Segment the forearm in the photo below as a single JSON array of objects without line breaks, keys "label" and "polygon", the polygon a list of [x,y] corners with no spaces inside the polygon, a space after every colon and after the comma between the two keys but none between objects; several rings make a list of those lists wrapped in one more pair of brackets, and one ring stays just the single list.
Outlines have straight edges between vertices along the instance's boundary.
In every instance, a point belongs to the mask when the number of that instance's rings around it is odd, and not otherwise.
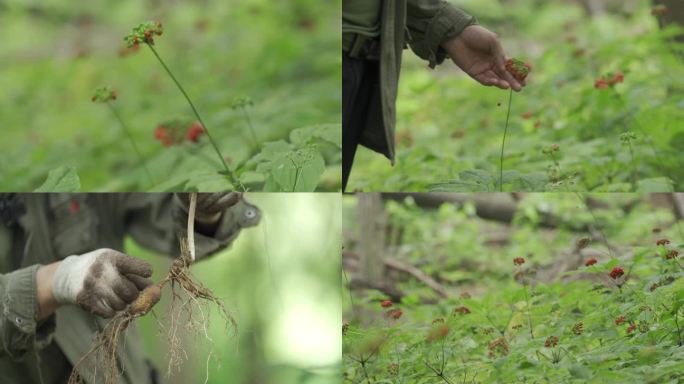
[{"label": "forearm", "polygon": [[[33,349],[40,349],[46,346],[50,341],[55,329],[55,323],[54,316],[50,316],[47,311],[43,317],[38,316],[40,302],[38,291],[45,292],[42,279],[46,273],[50,271],[49,267],[39,275],[37,270],[44,267],[40,265],[33,265],[28,267],[16,270],[6,274],[0,274],[0,357],[9,356],[15,359],[20,359],[24,354]],[[44,304],[50,303],[48,298]]]},{"label": "forearm", "polygon": [[55,312],[59,306],[59,304],[56,300],[53,291],[53,280],[56,269],[58,268],[61,262],[57,262],[46,265],[43,265],[39,267],[36,273],[36,286],[38,309],[36,320],[41,321],[47,318]]}]

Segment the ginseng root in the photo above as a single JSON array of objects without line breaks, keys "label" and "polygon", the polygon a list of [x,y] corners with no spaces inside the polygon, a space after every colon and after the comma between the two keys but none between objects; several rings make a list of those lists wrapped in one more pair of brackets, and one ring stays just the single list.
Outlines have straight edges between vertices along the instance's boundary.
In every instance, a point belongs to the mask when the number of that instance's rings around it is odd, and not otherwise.
[{"label": "ginseng root", "polygon": [[[235,321],[219,298],[209,289],[196,280],[190,271],[189,266],[194,260],[194,240],[185,234],[181,236],[181,257],[174,261],[165,277],[159,282],[144,289],[135,301],[130,304],[128,308],[115,316],[96,336],[94,344],[90,350],[74,364],[68,383],[75,384],[84,382],[83,377],[90,377],[89,381],[107,384],[117,384],[119,374],[124,368],[118,358],[119,347],[126,330],[135,319],[149,313],[160,300],[162,289],[165,285],[170,284],[171,290],[171,300],[167,317],[169,321],[168,329],[158,319],[158,326],[165,330],[169,345],[169,358],[168,375],[172,373],[173,368],[179,368],[182,361],[188,358],[183,348],[179,334],[181,323],[186,330],[202,333],[211,342],[207,329],[209,309],[209,305],[215,305],[226,322],[226,328],[230,323],[235,331],[237,326]],[[194,204],[191,204],[188,217],[188,233],[193,233],[194,213]],[[89,376],[86,376],[85,369],[89,369]]]}]

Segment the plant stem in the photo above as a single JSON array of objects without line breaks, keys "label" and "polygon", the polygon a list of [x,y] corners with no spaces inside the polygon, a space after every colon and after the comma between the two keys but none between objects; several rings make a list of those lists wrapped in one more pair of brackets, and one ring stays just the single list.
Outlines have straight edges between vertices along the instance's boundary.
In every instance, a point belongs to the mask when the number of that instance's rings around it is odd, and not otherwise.
[{"label": "plant stem", "polygon": [[366,361],[362,359],[361,358],[360,363],[362,367],[363,372],[367,382],[370,384],[371,383],[366,367]]},{"label": "plant stem", "polygon": [[683,342],[681,333],[678,321],[678,311],[675,311],[674,315],[674,319],[677,330],[678,341],[678,345],[681,346],[683,345]]},{"label": "plant stem", "polygon": [[127,137],[131,144],[138,157],[152,185],[156,184],[152,175],[147,166],[146,161],[126,125],[116,109],[113,105],[108,102],[106,104],[110,109],[115,117],[118,121],[121,126],[123,131]]},{"label": "plant stem", "polygon": [[499,188],[500,192],[503,192],[503,169],[504,153],[506,137],[507,133],[511,110],[512,100],[513,89],[511,88],[509,95],[508,110],[506,120],[505,128],[502,142],[500,158],[500,183]]},{"label": "plant stem", "polygon": [[241,106],[243,113],[248,124],[249,129],[256,148],[260,147],[259,146],[259,142],[258,140],[248,112],[245,106]]},{"label": "plant stem", "polygon": [[630,175],[631,173],[631,180],[634,191],[636,191],[637,187],[636,175],[635,168],[635,161],[634,154],[632,146],[631,141],[629,141],[628,144],[631,160],[630,168],[631,170]]},{"label": "plant stem", "polygon": [[187,93],[157,52],[153,45],[147,44],[150,49],[181,92],[190,106],[195,116],[203,127],[206,134],[221,162],[234,187],[244,192],[246,190],[236,175],[229,167],[224,157],[221,153],[216,143],[210,133],[207,127]]},{"label": "plant stem", "polygon": [[612,251],[604,231],[600,226],[598,220],[593,211],[586,203],[582,196],[579,192],[574,192],[580,201],[591,215],[597,230],[598,230],[602,237],[604,243],[607,248],[610,258],[614,258]]},{"label": "plant stem", "polygon": [[533,332],[533,328],[531,314],[531,309],[529,299],[527,293],[527,286],[525,285],[524,274],[523,276],[523,289],[526,303],[527,307],[528,321],[530,333],[531,338],[533,339],[534,337]]}]

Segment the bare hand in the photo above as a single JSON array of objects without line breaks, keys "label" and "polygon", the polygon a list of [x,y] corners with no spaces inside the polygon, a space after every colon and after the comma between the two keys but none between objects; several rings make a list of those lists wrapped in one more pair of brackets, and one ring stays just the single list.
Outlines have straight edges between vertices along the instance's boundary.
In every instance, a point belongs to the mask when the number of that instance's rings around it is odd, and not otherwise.
[{"label": "bare hand", "polygon": [[505,68],[506,57],[497,35],[483,27],[476,25],[465,28],[461,34],[445,42],[441,45],[447,52],[455,64],[471,77],[483,85],[488,86],[496,86],[502,89],[507,89],[511,86],[517,93],[526,85],[526,81],[518,81]]}]

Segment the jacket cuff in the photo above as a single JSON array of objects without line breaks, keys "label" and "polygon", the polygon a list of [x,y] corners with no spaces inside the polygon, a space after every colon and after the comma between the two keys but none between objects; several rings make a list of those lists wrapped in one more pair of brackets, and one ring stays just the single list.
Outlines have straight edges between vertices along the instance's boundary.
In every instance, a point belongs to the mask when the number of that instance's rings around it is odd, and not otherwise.
[{"label": "jacket cuff", "polygon": [[424,49],[426,50],[430,68],[434,68],[437,65],[441,64],[447,57],[447,53],[441,46],[442,43],[451,38],[458,36],[467,27],[476,23],[475,18],[461,10],[449,5],[444,5],[435,15],[431,21],[425,34]]},{"label": "jacket cuff", "polygon": [[6,275],[5,296],[2,301],[2,317],[18,331],[11,337],[10,348],[5,348],[7,352],[13,351],[21,353],[27,350],[35,348],[40,349],[45,347],[51,342],[55,329],[55,314],[40,322],[36,321],[38,310],[36,279],[36,274],[40,265],[33,266],[17,270]]}]

